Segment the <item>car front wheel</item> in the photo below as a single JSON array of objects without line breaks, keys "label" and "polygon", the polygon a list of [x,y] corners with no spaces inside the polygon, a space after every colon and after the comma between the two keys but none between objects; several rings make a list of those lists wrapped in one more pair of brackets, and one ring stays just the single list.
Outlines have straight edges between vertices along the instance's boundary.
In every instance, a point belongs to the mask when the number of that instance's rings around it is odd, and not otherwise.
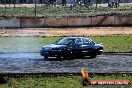
[{"label": "car front wheel", "polygon": [[44,55],[44,59],[47,60],[48,59],[48,55]]}]

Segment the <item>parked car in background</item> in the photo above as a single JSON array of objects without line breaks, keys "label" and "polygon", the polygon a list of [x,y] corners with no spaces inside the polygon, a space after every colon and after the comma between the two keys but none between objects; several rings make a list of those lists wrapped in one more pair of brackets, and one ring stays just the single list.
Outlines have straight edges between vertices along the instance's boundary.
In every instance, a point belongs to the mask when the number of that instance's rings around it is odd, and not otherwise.
[{"label": "parked car in background", "polygon": [[119,0],[108,0],[108,7],[112,8],[116,8],[119,7]]},{"label": "parked car in background", "polygon": [[43,46],[41,50],[40,49],[40,54],[42,57],[43,55],[45,59],[48,59],[48,57],[56,57],[60,59],[63,57],[63,58],[70,57],[74,57],[72,58],[76,57],[91,56],[89,57],[94,58],[98,55],[102,54],[103,50],[103,46],[102,44],[98,44],[90,39],[91,38],[79,37],[66,37],[59,39],[59,40],[52,44]]}]

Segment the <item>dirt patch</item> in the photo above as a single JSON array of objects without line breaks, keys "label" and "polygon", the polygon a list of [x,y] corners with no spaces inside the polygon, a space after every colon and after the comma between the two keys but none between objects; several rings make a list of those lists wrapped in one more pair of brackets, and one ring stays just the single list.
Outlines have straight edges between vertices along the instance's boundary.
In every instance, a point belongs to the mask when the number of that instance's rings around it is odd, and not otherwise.
[{"label": "dirt patch", "polygon": [[91,27],[89,28],[30,28],[14,29],[1,29],[0,32],[0,36],[96,36],[101,35],[99,36],[108,35],[131,35],[132,33],[132,27]]}]

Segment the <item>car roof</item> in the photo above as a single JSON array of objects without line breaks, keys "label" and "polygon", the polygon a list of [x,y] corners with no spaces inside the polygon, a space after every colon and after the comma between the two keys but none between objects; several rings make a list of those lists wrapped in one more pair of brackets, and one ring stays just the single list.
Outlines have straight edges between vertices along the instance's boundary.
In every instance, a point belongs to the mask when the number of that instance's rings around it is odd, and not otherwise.
[{"label": "car roof", "polygon": [[63,37],[66,38],[77,39],[78,38],[85,39],[89,39],[91,38],[81,37]]}]

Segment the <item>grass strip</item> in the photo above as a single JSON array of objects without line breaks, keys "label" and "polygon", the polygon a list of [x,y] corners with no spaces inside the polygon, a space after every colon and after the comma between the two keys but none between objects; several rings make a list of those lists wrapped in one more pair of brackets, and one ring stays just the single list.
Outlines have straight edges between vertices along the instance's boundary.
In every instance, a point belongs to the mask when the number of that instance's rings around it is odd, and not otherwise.
[{"label": "grass strip", "polygon": [[[22,75],[24,76],[19,75],[12,77],[8,76],[10,77],[4,77],[4,78],[6,81],[6,83],[0,84],[0,88],[84,88],[84,87],[80,85],[80,83],[81,75],[72,75],[74,74],[68,75],[46,75],[42,74],[44,75]],[[90,73],[89,76],[90,79],[93,80],[99,79],[100,80],[110,80],[114,79],[123,80],[128,80],[132,81],[132,74],[128,73],[117,73],[111,74],[113,73],[109,74],[96,74]],[[86,86],[86,88],[130,88],[132,87],[132,83],[131,85],[103,85]]]}]

